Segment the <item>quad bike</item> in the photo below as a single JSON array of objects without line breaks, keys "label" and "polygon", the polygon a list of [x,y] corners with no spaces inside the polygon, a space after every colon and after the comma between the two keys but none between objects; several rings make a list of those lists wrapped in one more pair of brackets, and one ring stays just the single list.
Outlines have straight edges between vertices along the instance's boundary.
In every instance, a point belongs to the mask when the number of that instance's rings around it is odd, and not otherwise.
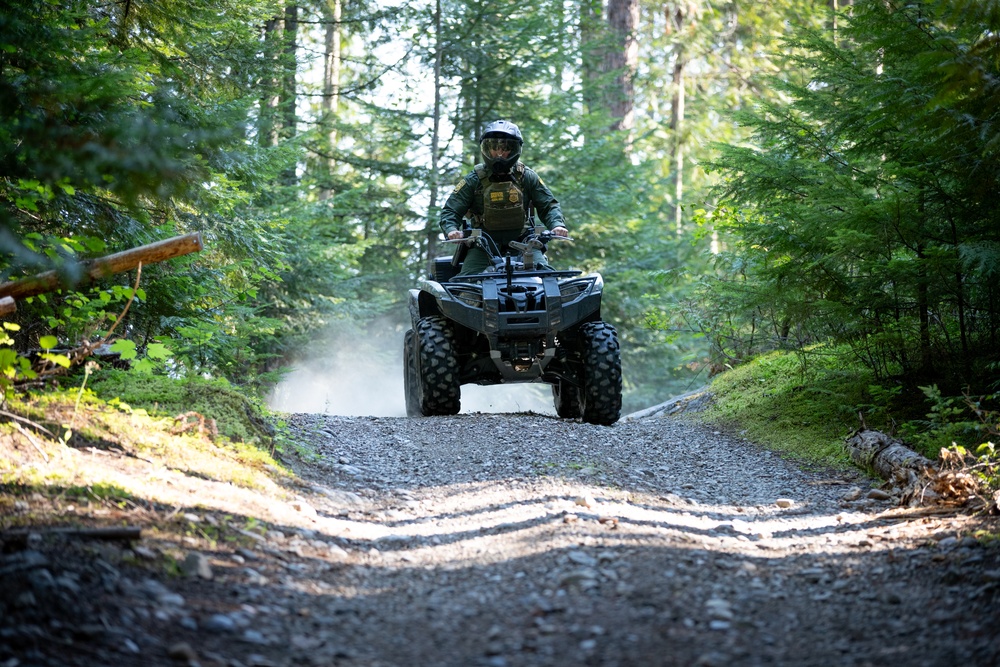
[{"label": "quad bike", "polygon": [[601,320],[602,277],[598,274],[581,275],[581,271],[559,271],[533,264],[533,257],[551,241],[564,239],[538,226],[534,230],[508,246],[521,253],[519,257],[501,256],[491,238],[481,230],[473,229],[469,237],[448,242],[477,246],[489,254],[493,265],[477,275],[456,275],[462,266],[450,257],[436,257],[433,275],[408,292],[412,326],[404,338],[404,385],[407,416],[454,415],[460,411],[461,384],[546,383],[552,386],[555,410],[560,417],[608,426],[621,417],[622,379],[619,343],[615,327]]}]

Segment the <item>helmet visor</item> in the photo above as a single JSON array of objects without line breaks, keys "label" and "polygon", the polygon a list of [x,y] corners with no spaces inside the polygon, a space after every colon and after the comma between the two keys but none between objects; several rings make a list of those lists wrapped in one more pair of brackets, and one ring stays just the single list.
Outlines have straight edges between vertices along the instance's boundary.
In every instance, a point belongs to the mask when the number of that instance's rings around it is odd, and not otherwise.
[{"label": "helmet visor", "polygon": [[513,138],[507,138],[491,137],[483,139],[482,144],[482,151],[485,156],[496,158],[505,158],[516,152],[519,146],[519,142]]}]

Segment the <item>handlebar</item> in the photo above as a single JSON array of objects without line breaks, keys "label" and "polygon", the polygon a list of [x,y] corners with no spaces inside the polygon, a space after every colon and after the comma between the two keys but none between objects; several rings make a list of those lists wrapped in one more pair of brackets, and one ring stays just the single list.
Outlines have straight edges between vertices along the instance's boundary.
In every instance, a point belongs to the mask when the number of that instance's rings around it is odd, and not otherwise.
[{"label": "handlebar", "polygon": [[[572,237],[557,235],[547,229],[536,227],[534,232],[530,232],[522,241],[514,241],[507,243],[511,247],[522,251],[537,249],[544,250],[545,244],[552,240],[573,241]],[[492,243],[492,238],[481,229],[475,228],[470,230],[464,230],[468,235],[458,239],[444,239],[442,243],[459,244],[465,244],[471,247],[477,245],[489,252],[488,245]]]},{"label": "handlebar", "polygon": [[[572,241],[570,237],[556,235],[540,225],[535,225],[533,230],[524,235],[520,241],[510,241],[506,245],[520,255],[515,260],[518,270],[530,269],[535,263],[533,256],[535,251],[545,251],[547,242],[556,239]],[[445,239],[444,243],[457,244],[464,244],[468,247],[477,247],[484,251],[490,258],[493,267],[492,271],[504,270],[509,274],[514,267],[511,262],[512,258],[509,252],[506,257],[501,255],[501,250],[497,243],[485,232],[480,228],[463,230],[469,235],[460,239]]]}]

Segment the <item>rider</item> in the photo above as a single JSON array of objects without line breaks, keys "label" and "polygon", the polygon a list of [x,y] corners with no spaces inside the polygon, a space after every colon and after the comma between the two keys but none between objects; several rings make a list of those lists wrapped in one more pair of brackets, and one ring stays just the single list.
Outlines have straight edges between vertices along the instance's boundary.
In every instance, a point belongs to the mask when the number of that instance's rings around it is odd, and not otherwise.
[{"label": "rider", "polygon": [[[519,161],[523,139],[520,130],[513,122],[498,120],[487,125],[480,138],[480,148],[484,161],[456,185],[441,211],[440,226],[448,239],[463,239],[462,218],[471,216],[473,228],[482,228],[495,243],[500,254],[504,254],[508,249],[507,244],[520,238],[526,230],[529,203],[537,209],[542,223],[555,235],[564,237],[568,234],[558,202],[536,172]],[[470,247],[466,255],[460,275],[480,273],[491,264],[489,255],[478,247]],[[533,260],[537,266],[548,267],[541,252],[536,249]]]}]

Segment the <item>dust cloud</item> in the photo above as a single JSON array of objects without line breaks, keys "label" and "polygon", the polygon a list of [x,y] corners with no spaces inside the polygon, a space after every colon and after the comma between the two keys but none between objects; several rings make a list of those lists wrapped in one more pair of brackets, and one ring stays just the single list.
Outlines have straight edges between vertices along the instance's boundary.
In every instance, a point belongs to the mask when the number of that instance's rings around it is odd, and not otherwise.
[{"label": "dust cloud", "polygon": [[[291,370],[273,390],[267,400],[271,410],[293,413],[319,413],[343,416],[405,417],[402,354],[402,330],[397,335],[381,337],[377,340],[349,334],[328,338],[308,356],[294,363]],[[496,413],[533,412],[541,414],[555,414],[549,385],[541,384],[516,384],[491,386],[465,385],[461,388],[461,413]]]}]

